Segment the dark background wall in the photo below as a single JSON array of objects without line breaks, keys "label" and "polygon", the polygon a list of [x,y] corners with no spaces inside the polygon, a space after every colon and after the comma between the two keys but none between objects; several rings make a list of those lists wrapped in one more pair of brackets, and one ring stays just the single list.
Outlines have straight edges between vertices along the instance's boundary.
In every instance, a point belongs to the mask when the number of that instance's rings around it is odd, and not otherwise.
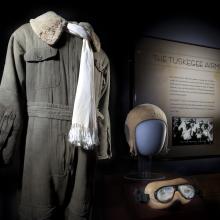
[{"label": "dark background wall", "polygon": [[[109,56],[111,63],[111,87],[110,108],[112,128],[112,140],[113,158],[108,161],[100,161],[98,164],[98,172],[100,175],[104,173],[109,174],[122,174],[128,172],[135,167],[136,161],[129,158],[128,149],[124,135],[124,122],[128,111],[132,108],[133,70],[133,53],[135,45],[135,41],[140,37],[145,36],[152,36],[166,39],[218,48],[220,48],[220,25],[217,7],[201,3],[195,4],[185,2],[167,3],[166,1],[162,4],[161,2],[149,3],[145,5],[135,1],[124,3],[120,6],[112,1],[93,2],[87,3],[86,1],[80,2],[73,1],[55,0],[52,1],[46,0],[42,2],[38,1],[23,3],[14,3],[10,2],[1,7],[0,14],[0,72],[2,73],[8,40],[14,30],[24,23],[37,16],[50,10],[54,11],[68,20],[85,21],[90,22],[101,39],[102,47]],[[0,219],[13,219],[17,202],[15,198],[16,192],[20,178],[19,167],[19,159],[15,157],[13,164],[8,167],[0,168]],[[184,174],[188,174],[214,172],[220,171],[220,158],[216,157],[210,158],[195,158],[172,160],[156,160],[153,164],[154,169],[161,171],[174,171]]]}]

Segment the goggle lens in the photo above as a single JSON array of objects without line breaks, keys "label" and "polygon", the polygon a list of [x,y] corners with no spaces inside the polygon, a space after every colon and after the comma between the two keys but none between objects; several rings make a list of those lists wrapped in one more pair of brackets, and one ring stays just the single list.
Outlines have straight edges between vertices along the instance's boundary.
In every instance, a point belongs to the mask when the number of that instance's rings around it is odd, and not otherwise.
[{"label": "goggle lens", "polygon": [[173,186],[166,186],[161,188],[157,191],[156,195],[157,199],[161,202],[167,202],[172,199],[173,195],[175,190]]},{"label": "goggle lens", "polygon": [[195,195],[195,188],[191,185],[180,185],[179,184],[178,189],[183,196],[187,199],[192,199]]}]

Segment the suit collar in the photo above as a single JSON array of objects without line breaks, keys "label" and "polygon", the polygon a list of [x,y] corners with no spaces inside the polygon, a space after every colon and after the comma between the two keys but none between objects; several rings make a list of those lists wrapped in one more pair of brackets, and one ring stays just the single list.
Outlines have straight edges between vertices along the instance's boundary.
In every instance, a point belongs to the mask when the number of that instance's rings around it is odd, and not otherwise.
[{"label": "suit collar", "polygon": [[[53,11],[49,11],[33,19],[30,19],[30,24],[33,30],[38,37],[49,45],[54,45],[59,39],[64,31],[65,31],[68,21],[63,18],[54,12]],[[101,46],[99,38],[94,31],[92,27],[89,23],[83,22],[82,22],[78,24],[82,26],[90,33],[90,34],[93,47],[95,51],[100,51],[101,47]]]}]

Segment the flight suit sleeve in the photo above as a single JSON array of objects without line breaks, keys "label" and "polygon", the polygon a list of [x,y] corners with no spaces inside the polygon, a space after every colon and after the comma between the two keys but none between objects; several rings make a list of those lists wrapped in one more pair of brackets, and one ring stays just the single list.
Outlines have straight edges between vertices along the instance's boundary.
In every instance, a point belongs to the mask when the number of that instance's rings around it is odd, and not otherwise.
[{"label": "flight suit sleeve", "polygon": [[11,160],[16,144],[18,144],[18,140],[22,130],[22,109],[24,109],[25,91],[25,65],[23,60],[24,50],[16,39],[13,34],[10,38],[8,45],[5,63],[1,82],[0,89],[0,164],[8,164]]},{"label": "flight suit sleeve", "polygon": [[104,66],[103,71],[103,78],[101,94],[101,98],[99,102],[99,112],[101,116],[100,117],[98,116],[99,139],[100,145],[99,143],[98,150],[98,159],[107,159],[112,157],[111,144],[111,127],[110,123],[109,106],[110,86],[110,63],[107,57],[106,57],[103,63]]}]

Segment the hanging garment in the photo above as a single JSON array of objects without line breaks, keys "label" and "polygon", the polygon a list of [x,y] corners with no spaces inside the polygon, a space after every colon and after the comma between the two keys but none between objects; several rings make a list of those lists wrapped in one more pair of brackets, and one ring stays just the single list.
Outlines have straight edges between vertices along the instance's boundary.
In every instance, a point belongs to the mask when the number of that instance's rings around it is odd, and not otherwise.
[{"label": "hanging garment", "polygon": [[48,12],[23,25],[14,32],[9,41],[5,65],[0,88],[0,150],[2,162],[6,164],[10,162],[15,148],[20,143],[21,137],[25,137],[25,149],[21,204],[21,219],[54,219],[60,210],[71,213],[69,219],[86,219],[91,203],[91,191],[93,179],[93,170],[96,158],[101,159],[111,158],[110,124],[108,107],[109,103],[110,79],[110,70],[108,57],[101,48],[99,39],[88,23],[78,23],[90,33],[90,43],[93,49],[94,59],[94,71],[95,101],[99,144],[93,151],[86,151],[80,146],[76,146],[68,141],[68,134],[70,129],[75,98],[78,81],[83,38],[66,32],[68,21],[53,12]]}]

